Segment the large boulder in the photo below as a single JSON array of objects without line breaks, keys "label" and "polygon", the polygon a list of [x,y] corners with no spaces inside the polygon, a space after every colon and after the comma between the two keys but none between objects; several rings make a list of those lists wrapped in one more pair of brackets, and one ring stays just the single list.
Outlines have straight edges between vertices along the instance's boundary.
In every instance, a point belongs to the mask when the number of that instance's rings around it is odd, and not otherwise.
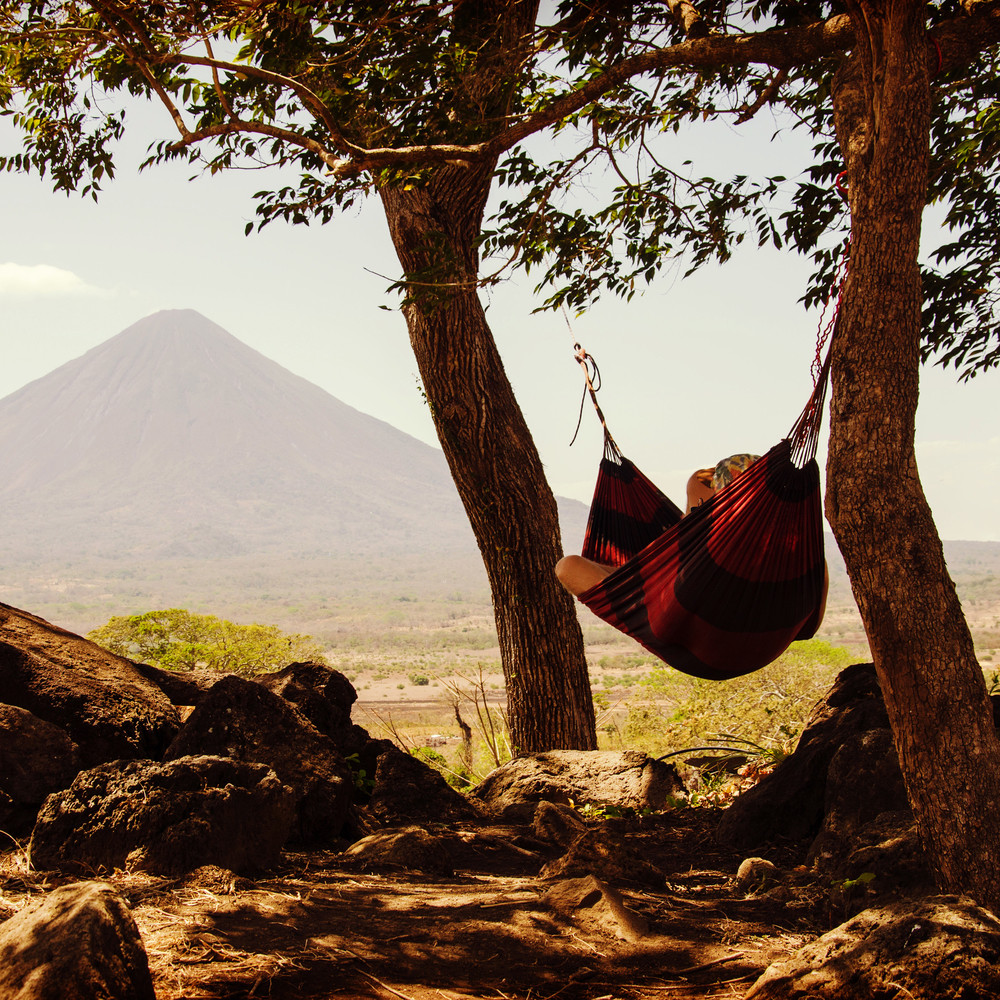
[{"label": "large boulder", "polygon": [[506,822],[532,822],[538,802],[545,801],[560,804],[588,805],[619,810],[663,810],[672,798],[685,792],[675,767],[637,751],[588,751],[558,750],[518,757],[491,772],[475,791],[475,796]]},{"label": "large boulder", "polygon": [[883,813],[908,813],[910,808],[896,750],[889,729],[875,729],[848,737],[835,754],[828,769],[825,810],[820,830],[809,851],[809,860],[818,871],[829,874],[837,870],[848,855],[854,850],[859,832]]},{"label": "large boulder", "polygon": [[32,863],[38,870],[89,871],[129,867],[159,873],[183,873],[209,863],[235,872],[265,869],[274,863],[290,832],[294,817],[294,793],[265,765],[203,756],[187,757],[163,763],[144,761],[112,762],[79,774],[68,790],[50,796],[39,813],[29,846]]},{"label": "large boulder", "polygon": [[993,914],[960,897],[943,896],[914,901],[908,900],[866,910],[796,952],[788,959],[769,967],[743,1000],[804,1000],[815,997],[825,1000],[882,1000],[889,997],[954,998],[988,998],[1000,996],[1000,922]]},{"label": "large boulder", "polygon": [[49,794],[67,788],[81,768],[80,756],[76,746],[61,728],[38,718],[26,710],[18,707],[0,704],[0,792],[4,792],[9,802],[4,819],[4,829],[15,835],[30,832],[36,813]]},{"label": "large boulder", "polygon": [[137,926],[124,899],[109,885],[96,882],[82,882],[56,888],[0,925],[0,1000],[156,1000],[146,955]]},{"label": "large boulder", "polygon": [[483,819],[484,812],[478,805],[450,787],[440,773],[417,758],[402,751],[390,744],[378,758],[370,800],[361,811],[358,833],[369,833],[382,828],[409,825],[463,823]]},{"label": "large boulder", "polygon": [[778,764],[770,775],[735,799],[723,815],[717,830],[719,842],[746,851],[777,838],[799,840],[816,837],[825,814],[827,777],[831,762],[842,745],[854,736],[876,729],[888,729],[888,719],[873,664],[855,664],[842,671],[828,694],[813,710],[794,752]]},{"label": "large boulder", "polygon": [[306,718],[282,698],[254,682],[232,675],[224,677],[205,694],[165,754],[166,759],[205,754],[265,764],[274,769],[279,779],[294,790],[296,802],[296,819],[292,834],[294,839],[303,843],[328,843],[340,836],[347,821],[354,785],[350,768],[328,737],[319,732]]},{"label": "large boulder", "polygon": [[[357,699],[356,690],[346,676],[328,666],[312,662],[295,662],[278,671],[255,675],[253,679],[275,694],[287,700],[313,724],[317,730],[329,737],[341,748],[341,743],[357,741],[351,719],[352,706]],[[368,735],[361,730],[363,740]],[[355,752],[353,746],[349,753]]]},{"label": "large boulder", "polygon": [[170,670],[137,661],[134,666],[142,676],[157,686],[175,706],[196,706],[201,699],[222,677],[227,675],[218,671],[204,669],[184,670]]},{"label": "large boulder", "polygon": [[177,711],[160,689],[141,675],[132,662],[110,653],[94,643],[25,612],[0,604],[0,702],[19,707],[64,730],[78,747],[83,766],[88,767],[115,759],[159,759],[181,724]]}]

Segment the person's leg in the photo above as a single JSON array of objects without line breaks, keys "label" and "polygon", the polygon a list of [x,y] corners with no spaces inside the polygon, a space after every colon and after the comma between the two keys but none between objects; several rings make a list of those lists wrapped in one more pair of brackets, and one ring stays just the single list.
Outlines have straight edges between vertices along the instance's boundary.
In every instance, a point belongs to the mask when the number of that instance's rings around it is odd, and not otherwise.
[{"label": "person's leg", "polygon": [[613,571],[613,567],[601,564],[577,555],[564,556],[556,565],[555,570],[558,579],[565,589],[575,596],[579,595],[597,584]]}]

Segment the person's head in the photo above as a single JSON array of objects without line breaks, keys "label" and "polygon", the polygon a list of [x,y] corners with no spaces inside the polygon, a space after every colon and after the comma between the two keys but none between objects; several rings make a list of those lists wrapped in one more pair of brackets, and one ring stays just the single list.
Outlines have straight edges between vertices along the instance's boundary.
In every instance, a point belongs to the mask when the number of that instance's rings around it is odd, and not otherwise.
[{"label": "person's head", "polygon": [[721,489],[739,476],[761,456],[741,452],[722,460],[716,466],[695,471],[687,482],[687,504],[686,513],[690,513],[693,508],[699,506]]},{"label": "person's head", "polygon": [[711,487],[714,493],[723,488],[741,475],[755,462],[760,458],[760,456],[747,453],[740,453],[728,457],[720,461],[713,470],[711,481]]}]

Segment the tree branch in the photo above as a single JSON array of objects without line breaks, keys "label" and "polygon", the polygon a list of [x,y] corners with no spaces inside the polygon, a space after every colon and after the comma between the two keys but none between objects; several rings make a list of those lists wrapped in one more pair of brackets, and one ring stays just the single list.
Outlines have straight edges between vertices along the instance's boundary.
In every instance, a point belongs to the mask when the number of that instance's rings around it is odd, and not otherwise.
[{"label": "tree branch", "polygon": [[264,135],[281,140],[314,153],[324,162],[333,174],[341,174],[345,161],[339,159],[327,148],[317,141],[292,130],[264,123],[235,118],[226,122],[186,132],[180,140],[170,145],[169,150],[175,151],[188,147],[206,139],[239,133]]},{"label": "tree branch", "polygon": [[753,118],[758,111],[767,104],[772,102],[777,96],[781,87],[789,75],[788,69],[782,67],[772,78],[753,103],[744,106],[740,111],[735,124],[741,124]]},{"label": "tree branch", "polygon": [[166,91],[153,74],[147,61],[136,52],[129,39],[114,22],[114,15],[119,15],[137,35],[147,51],[153,48],[141,28],[127,12],[119,9],[111,10],[108,5],[100,0],[91,0],[90,5],[102,18],[118,41],[128,58],[137,69],[166,108],[181,135],[187,136],[189,131],[179,110]]},{"label": "tree branch", "polygon": [[249,64],[239,63],[187,54],[163,54],[157,56],[155,61],[160,64],[172,66],[181,65],[204,66],[216,71],[223,70],[232,74],[243,74],[293,91],[314,118],[327,129],[336,148],[353,156],[364,156],[367,151],[348,140],[322,100],[311,89],[293,78]]},{"label": "tree branch", "polygon": [[[299,136],[292,130],[236,118],[224,125],[212,126],[192,132],[187,130],[176,109],[141,57],[130,48],[129,56],[169,110],[184,138],[173,148],[181,148],[205,138],[242,131],[279,137],[318,154],[334,176],[345,177],[390,166],[420,163],[469,163],[500,155],[532,135],[572,115],[636,77],[672,69],[713,69],[723,66],[769,65],[780,71],[761,98],[770,101],[789,69],[853,47],[855,39],[850,16],[842,13],[822,22],[781,30],[742,35],[712,35],[692,37],[676,45],[645,51],[619,62],[572,91],[561,94],[544,107],[507,124],[491,138],[477,143],[435,143],[390,147],[365,148],[349,140],[318,94],[296,79],[251,65],[186,54],[159,54],[153,61],[163,65],[200,65],[230,73],[244,74],[292,91],[330,136],[330,146]],[[947,51],[943,63],[950,68],[976,58],[984,44],[1000,39],[1000,0],[962,0],[969,15],[938,25],[933,36]],[[669,8],[694,24],[697,10],[685,0],[668,0]],[[93,7],[107,19],[109,5],[103,0],[92,0]]]},{"label": "tree branch", "polygon": [[[770,64],[780,68],[798,65],[849,47],[854,38],[847,15],[838,15],[828,21],[786,30],[735,36],[714,36],[692,39],[667,48],[650,50],[622,61],[577,89],[561,95],[544,108],[509,125],[492,138],[473,144],[429,144],[394,147],[363,148],[348,140],[319,97],[299,81],[258,67],[184,54],[160,55],[156,61],[166,65],[201,65],[251,76],[292,90],[330,134],[332,145],[349,159],[333,158],[327,149],[322,156],[334,175],[344,177],[397,164],[475,161],[499,155],[530,136],[576,112],[635,77],[672,68],[712,68],[722,65]],[[240,130],[233,123],[222,130],[212,126],[193,133],[176,146],[189,145],[191,141]],[[264,125],[247,123],[246,131],[264,131]],[[306,148],[323,149],[315,143]]]},{"label": "tree branch", "polygon": [[687,37],[692,40],[709,36],[709,28],[694,4],[686,0],[666,0],[666,4],[671,14],[684,31]]}]

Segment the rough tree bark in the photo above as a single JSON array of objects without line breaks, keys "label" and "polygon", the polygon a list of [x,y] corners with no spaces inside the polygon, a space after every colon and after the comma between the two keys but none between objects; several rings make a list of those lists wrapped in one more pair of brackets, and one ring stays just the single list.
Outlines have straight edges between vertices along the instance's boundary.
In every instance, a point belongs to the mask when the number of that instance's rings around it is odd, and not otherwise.
[{"label": "rough tree bark", "polygon": [[[491,587],[507,693],[512,745],[515,752],[596,748],[596,728],[583,642],[573,600],[556,582],[553,568],[562,554],[557,507],[534,444],[507,377],[478,295],[478,241],[496,160],[471,166],[445,165],[434,168],[429,184],[405,190],[398,186],[383,186],[380,194],[397,255],[411,283],[404,309],[411,341],[437,433],[483,557]],[[474,41],[478,62],[465,83],[486,128],[502,128],[515,80],[529,54],[537,3],[524,0],[457,4],[456,28]]]},{"label": "rough tree bark", "polygon": [[571,598],[556,583],[553,568],[562,552],[556,504],[531,436],[507,378],[478,295],[475,240],[492,173],[492,164],[483,168],[444,167],[436,171],[431,184],[415,190],[387,189],[381,195],[394,244],[405,273],[418,276],[448,259],[454,264],[444,281],[453,287],[435,288],[432,295],[416,287],[404,308],[412,345],[437,432],[484,560],[492,593],[507,691],[512,744],[516,751],[529,752],[557,748],[596,748],[595,722],[581,632]]},{"label": "rough tree bark", "polygon": [[850,272],[833,349],[830,449],[828,467],[827,514],[842,551],[871,646],[915,816],[942,889],[967,892],[992,909],[1000,906],[1000,752],[983,676],[918,475],[913,444],[918,391],[921,296],[918,257],[921,217],[926,198],[930,111],[925,5],[902,0],[848,2],[858,44],[833,81],[837,133],[848,171],[851,224]]}]

